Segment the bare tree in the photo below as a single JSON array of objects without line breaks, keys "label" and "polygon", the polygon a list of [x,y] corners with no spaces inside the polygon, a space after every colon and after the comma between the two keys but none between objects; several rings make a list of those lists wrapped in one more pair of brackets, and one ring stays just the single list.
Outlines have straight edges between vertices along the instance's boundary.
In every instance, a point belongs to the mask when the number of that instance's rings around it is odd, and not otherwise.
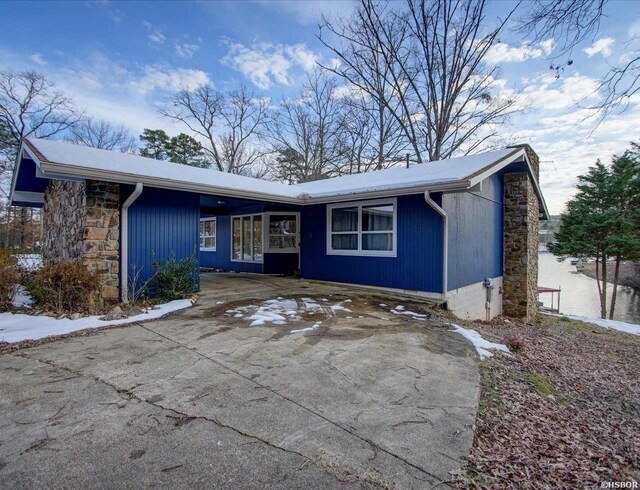
[{"label": "bare tree", "polygon": [[[377,160],[376,168],[383,168],[388,161],[397,158],[400,151],[411,145],[418,156],[420,152],[417,143],[417,135],[407,116],[416,112],[407,91],[409,86],[401,65],[408,65],[410,52],[404,48],[407,43],[408,30],[406,21],[397,22],[396,18],[399,14],[386,5],[363,1],[351,18],[332,21],[324,17],[319,36],[320,41],[336,55],[341,63],[323,67],[344,79],[360,98],[361,105],[366,105],[365,111],[370,119],[369,126],[373,126],[371,138],[378,146],[373,157]],[[328,41],[327,33],[337,40],[335,45]],[[378,34],[384,30],[384,39]]]},{"label": "bare tree", "polygon": [[[563,61],[551,64],[551,68],[555,70],[559,76],[566,66],[572,65],[573,61],[570,56],[573,49],[583,42],[595,39],[600,27],[600,23],[610,0],[557,0],[553,2],[535,0],[530,3],[528,11],[520,18],[519,30],[531,38],[532,43],[552,38],[557,40],[560,49],[556,59],[565,57]],[[628,54],[623,61],[613,65],[600,80],[597,91],[602,97],[598,103],[590,107],[601,122],[611,112],[617,109],[624,111],[628,106],[631,97],[640,91],[640,35],[636,34],[627,41]]]},{"label": "bare tree", "polygon": [[[515,100],[504,99],[497,94],[494,83],[499,73],[497,67],[487,67],[484,62],[486,54],[497,41],[513,11],[491,28],[486,29],[485,0],[440,0],[434,3],[423,0],[407,0],[407,8],[397,9],[369,0],[362,0],[354,18],[338,27],[327,22],[323,25],[339,39],[339,44],[332,45],[330,41],[321,39],[341,61],[340,65],[332,70],[380,101],[403,129],[419,163],[424,161],[423,152],[429,161],[448,158],[457,153],[468,154],[482,149],[496,134],[496,125],[502,123],[515,109]],[[379,83],[371,83],[371,75],[382,78],[387,88],[383,91],[378,90]]]},{"label": "bare tree", "polygon": [[[0,177],[2,184],[0,190],[7,199],[9,191],[7,184],[9,176],[13,173],[17,150],[22,138],[30,136],[49,138],[65,131],[74,126],[81,118],[70,97],[59,90],[41,74],[31,71],[18,72],[10,71],[0,71],[0,125],[3,133],[0,163]],[[19,246],[26,245],[27,229],[32,217],[32,212],[28,212],[26,208],[22,208],[19,213]],[[11,207],[7,206],[4,246],[9,246],[9,231],[11,216]]]},{"label": "bare tree", "polygon": [[125,153],[131,153],[135,152],[137,148],[136,139],[130,130],[122,125],[116,125],[104,120],[98,120],[91,118],[85,118],[73,126],[70,130],[71,136],[66,139],[73,143],[86,146]]},{"label": "bare tree", "polygon": [[259,141],[270,116],[269,108],[271,100],[264,98],[256,98],[254,94],[248,92],[245,86],[241,86],[238,90],[233,90],[226,94],[224,107],[221,114],[225,125],[225,130],[221,137],[222,156],[228,172],[246,175],[253,174],[259,161],[269,152]]},{"label": "bare tree", "polygon": [[251,173],[253,166],[263,153],[256,141],[266,122],[268,115],[268,100],[258,99],[244,88],[224,94],[215,90],[212,85],[206,84],[192,90],[181,90],[170,99],[170,107],[161,110],[161,114],[175,121],[185,124],[194,136],[200,138],[206,142],[203,146],[208,160],[212,161],[218,170],[227,172],[245,174]]},{"label": "bare tree", "polygon": [[310,74],[295,98],[282,100],[279,110],[270,127],[270,135],[274,147],[278,153],[278,168],[273,171],[275,177],[291,182],[304,182],[322,179],[341,173],[341,168],[344,164],[345,151],[344,146],[344,112],[343,99],[335,96],[337,81],[322,70],[316,70]]}]

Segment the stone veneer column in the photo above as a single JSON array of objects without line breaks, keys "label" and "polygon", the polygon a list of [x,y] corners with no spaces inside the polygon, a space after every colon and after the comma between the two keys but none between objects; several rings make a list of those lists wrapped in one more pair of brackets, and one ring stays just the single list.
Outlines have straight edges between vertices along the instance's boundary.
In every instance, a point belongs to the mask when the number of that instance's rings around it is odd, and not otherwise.
[{"label": "stone veneer column", "polygon": [[[530,320],[534,318],[537,311],[538,246],[539,240],[539,206],[538,199],[528,172],[519,172],[504,174],[504,265],[503,288],[503,312],[505,316],[518,317]],[[526,150],[535,156],[534,173],[537,174],[538,158],[528,146]]]},{"label": "stone veneer column", "polygon": [[44,263],[53,263],[72,259],[81,260],[89,270],[98,273],[100,280],[99,299],[103,302],[117,302],[119,297],[119,244],[120,198],[119,185],[96,181],[76,182],[51,180],[46,189],[43,210],[44,248]]}]

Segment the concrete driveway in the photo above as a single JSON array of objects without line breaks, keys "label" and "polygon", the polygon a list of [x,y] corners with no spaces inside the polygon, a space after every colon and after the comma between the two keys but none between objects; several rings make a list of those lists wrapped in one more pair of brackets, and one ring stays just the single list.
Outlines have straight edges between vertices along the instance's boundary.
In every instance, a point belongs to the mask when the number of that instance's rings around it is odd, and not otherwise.
[{"label": "concrete driveway", "polygon": [[234,274],[208,274],[203,277],[204,297],[192,308],[159,320],[66,339],[0,356],[0,487],[47,487],[348,488],[376,487],[427,488],[450,479],[471,447],[478,394],[478,365],[474,347],[431,315],[423,304],[366,290],[307,283],[290,279]]}]

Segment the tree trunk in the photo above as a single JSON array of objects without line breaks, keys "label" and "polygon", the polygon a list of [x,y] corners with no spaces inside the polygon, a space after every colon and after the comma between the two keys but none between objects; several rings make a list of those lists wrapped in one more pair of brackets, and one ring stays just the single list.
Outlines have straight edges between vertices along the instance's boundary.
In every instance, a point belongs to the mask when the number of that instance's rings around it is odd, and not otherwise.
[{"label": "tree trunk", "polygon": [[615,262],[615,266],[613,286],[609,315],[609,319],[613,319],[614,315],[615,306],[617,297],[617,291],[619,275],[620,263],[620,258],[621,257],[617,256]]},{"label": "tree trunk", "polygon": [[601,311],[601,318],[606,319],[607,317],[607,257],[603,253],[602,260],[602,288]]},{"label": "tree trunk", "polygon": [[600,280],[601,276],[600,269],[600,260],[597,256],[596,261],[595,273],[598,291],[598,297],[600,302],[601,318],[604,313],[603,312],[603,303],[602,288]]}]

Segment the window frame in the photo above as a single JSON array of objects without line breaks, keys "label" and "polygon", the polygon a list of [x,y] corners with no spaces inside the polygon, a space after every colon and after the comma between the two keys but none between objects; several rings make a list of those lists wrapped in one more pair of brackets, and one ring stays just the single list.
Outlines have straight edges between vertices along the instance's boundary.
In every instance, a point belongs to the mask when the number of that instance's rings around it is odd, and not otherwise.
[{"label": "window frame", "polygon": [[[345,202],[330,204],[326,204],[326,255],[332,255],[359,256],[372,257],[397,257],[397,198],[373,200]],[[362,211],[363,207],[378,205],[393,205],[392,224],[392,230],[386,231],[362,231]],[[353,208],[358,207],[358,227],[356,231],[332,232],[332,210],[342,208]],[[362,250],[362,238],[363,234],[387,234],[392,232],[392,250],[387,251],[381,250]],[[332,249],[332,236],[334,235],[347,234],[357,234],[357,249],[351,250]]]},{"label": "window frame", "polygon": [[[199,237],[200,251],[209,252],[217,252],[217,217],[201,217],[199,223],[199,227],[202,222],[207,222],[214,221],[214,236],[213,234],[214,242],[214,247],[202,247],[201,242],[202,244],[202,235],[200,235],[200,227],[199,230]],[[205,234],[205,238],[211,238],[211,236],[206,236]],[[205,242],[206,244],[206,239]]]},{"label": "window frame", "polygon": [[[264,213],[248,213],[250,214],[236,215],[230,215],[230,262],[239,262],[259,264],[264,263],[265,245],[265,240]],[[238,259],[234,258],[233,241],[233,219],[240,219],[240,245],[241,255],[243,254],[244,246],[243,219],[250,218],[251,242],[252,242],[251,246],[252,254],[255,258],[254,239],[255,232],[254,225],[254,218],[259,216],[262,220],[261,232],[262,244],[262,257],[258,260],[254,259],[250,260],[244,259]]]},{"label": "window frame", "polygon": [[[299,253],[300,245],[300,212],[277,212],[264,212],[264,221],[263,221],[265,230],[264,232],[266,239],[266,247],[263,246],[265,253]],[[296,246],[287,248],[270,248],[270,239],[271,236],[270,232],[270,220],[271,216],[292,216],[292,215],[296,217],[296,232],[295,236],[296,242]],[[272,235],[275,236],[284,236],[282,235]]]}]

